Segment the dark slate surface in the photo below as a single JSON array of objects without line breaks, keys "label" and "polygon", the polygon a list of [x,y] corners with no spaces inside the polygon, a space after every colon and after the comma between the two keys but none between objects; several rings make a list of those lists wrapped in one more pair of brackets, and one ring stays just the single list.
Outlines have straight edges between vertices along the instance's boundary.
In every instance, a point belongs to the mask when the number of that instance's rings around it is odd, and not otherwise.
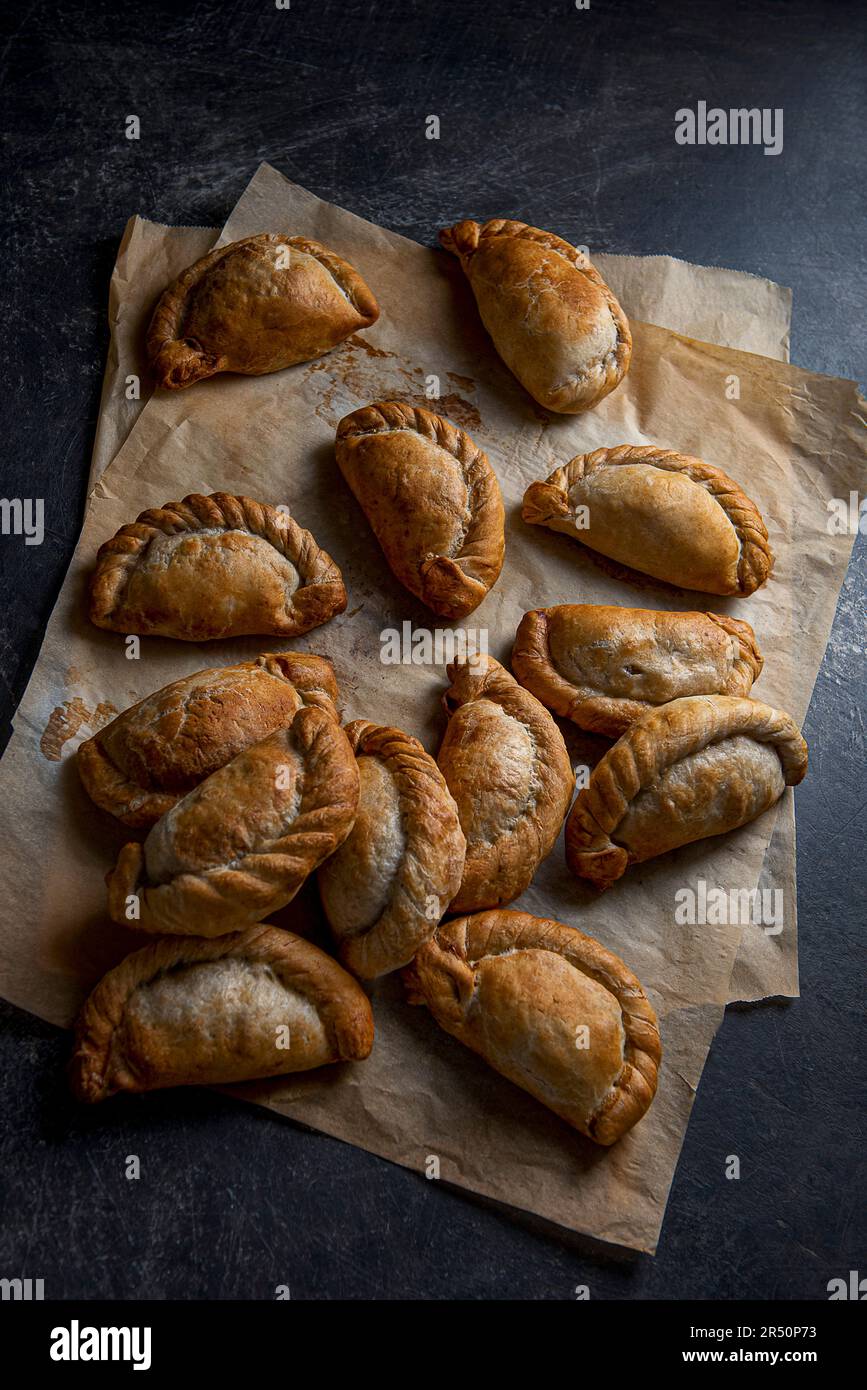
[{"label": "dark slate surface", "polygon": [[[79,527],[106,345],[105,299],[118,237],[132,211],[166,222],[219,224],[262,158],[321,195],[423,242],[456,216],[517,215],[601,250],[673,255],[762,273],[795,288],[793,360],[809,368],[865,381],[865,12],[862,5],[734,0],[722,6],[595,1],[582,13],[569,1],[441,3],[293,0],[287,13],[265,0],[215,0],[208,4],[71,0],[16,6],[3,22],[2,93],[8,191],[2,233],[3,495],[45,497],[48,531],[41,549],[0,538],[3,729],[25,684]],[[2,1276],[44,1277],[49,1297],[269,1298],[283,1282],[300,1298],[572,1298],[579,1283],[607,1298],[825,1298],[827,1280],[864,1265],[862,992],[856,971],[863,958],[863,542],[859,540],[808,723],[813,767],[798,795],[802,1000],[731,1009],[708,1060],[655,1260],[595,1247],[459,1194],[279,1119],[205,1092],[169,1094],[77,1112],[63,1088],[68,1038],[12,1008],[3,1007]],[[680,148],[673,139],[675,109],[697,104],[784,108],[784,153],[774,159],[753,148]],[[141,117],[141,142],[123,138],[128,113]],[[142,1180],[124,1178],[126,1154],[141,1156]],[[741,1156],[741,1181],[723,1179],[728,1154]],[[440,142],[423,138],[426,115],[440,115]]]}]

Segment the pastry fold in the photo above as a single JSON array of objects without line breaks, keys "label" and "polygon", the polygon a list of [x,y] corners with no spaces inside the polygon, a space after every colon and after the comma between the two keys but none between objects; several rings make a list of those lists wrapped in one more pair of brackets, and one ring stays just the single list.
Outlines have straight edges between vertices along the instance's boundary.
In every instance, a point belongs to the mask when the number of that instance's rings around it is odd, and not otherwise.
[{"label": "pastry fold", "polygon": [[438,1024],[510,1080],[527,1091],[573,1127],[600,1145],[611,1145],[643,1117],[655,1096],[661,1046],[656,1016],[637,978],[616,955],[582,932],[558,922],[519,912],[495,910],[455,919],[441,925],[404,973],[410,1003],[426,1004]]},{"label": "pastry fold", "polygon": [[355,759],[343,729],[327,711],[305,706],[295,716],[292,724],[244,750],[185,796],[157,822],[143,842],[124,845],[108,881],[108,914],[118,923],[157,933],[218,936],[258,921],[290,902],[310,873],[340,845],[350,831],[357,810],[359,781]]},{"label": "pastry fold", "polygon": [[147,355],[158,387],[181,389],[222,371],[253,375],[267,374],[325,354],[356,331],[369,327],[380,315],[376,300],[359,273],[338,255],[311,239],[267,233],[250,237],[216,249],[192,265],[164,291],[154,310],[146,338]]},{"label": "pastry fold", "polygon": [[612,560],[679,587],[721,595],[750,595],[766,581],[774,564],[767,529],[757,507],[725,473],[701,460],[651,446],[625,445],[575,457],[542,482],[531,483],[524,496],[522,514],[524,521],[567,534]]},{"label": "pastry fold", "polygon": [[698,694],[748,695],[764,664],[751,625],[725,615],[702,612],[674,612],[579,604],[527,611],[518,627],[511,663],[517,679],[552,711],[587,730],[615,738],[644,713],[673,699]]},{"label": "pastry fold", "polygon": [[343,964],[357,975],[368,980],[404,966],[431,935],[461,883],[466,847],[455,804],[437,765],[417,740],[397,729],[360,720],[347,725],[346,734],[356,755],[360,777],[359,809],[350,835],[317,872],[322,903],[335,937]]},{"label": "pastry fold", "polygon": [[728,832],[758,817],[778,800],[787,785],[797,785],[807,773],[807,745],[790,715],[754,700],[718,695],[681,698],[651,711],[633,723],[595,767],[587,787],[578,793],[566,824],[566,858],[571,872],[604,890],[630,867],[693,841]]},{"label": "pastry fold", "polygon": [[331,662],[317,655],[291,652],[262,655],[253,661],[197,672],[158,690],[124,712],[79,747],[76,760],[82,783],[93,801],[132,829],[147,829],[175,805],[180,798],[246,748],[280,728],[288,727],[304,704],[323,708],[339,721],[337,709],[338,690]]},{"label": "pastry fold", "polygon": [[510,903],[526,889],[542,860],[551,852],[567,812],[574,785],[574,775],[562,735],[547,710],[493,658],[481,655],[452,663],[447,669],[452,683],[442,699],[450,718],[437,760],[457,807],[467,846],[462,883],[451,904],[452,912],[469,912]]},{"label": "pastry fold", "polygon": [[371,1053],[374,1022],[369,1002],[359,985],[331,958],[306,940],[276,928],[256,927],[212,941],[193,938],[159,940],[130,955],[99,982],[83,1006],[77,1022],[70,1074],[73,1091],[82,1102],[98,1102],[118,1092],[139,1092],[188,1084],[228,1084],[306,1070],[335,1062],[362,1060]]},{"label": "pastry fold", "polygon": [[458,257],[475,296],[481,319],[499,355],[532,397],[542,406],[558,413],[575,414],[595,406],[619,384],[628,370],[633,345],[627,319],[615,296],[588,258],[571,244],[548,232],[516,221],[497,219],[481,224],[466,220],[440,232],[440,244]]},{"label": "pastry fold", "polygon": [[464,431],[432,412],[395,402],[381,402],[361,408],[339,421],[335,454],[341,471],[371,525],[390,567],[402,584],[438,614],[454,621],[466,616],[479,605],[500,574],[504,555],[504,508],[499,485],[487,457]]},{"label": "pastry fold", "polygon": [[243,496],[215,493],[208,496],[196,494],[143,513],[100,547],[90,585],[90,619],[96,626],[113,631],[200,641],[248,635],[298,636],[345,610],[347,598],[340,570],[315,539],[285,512]]}]

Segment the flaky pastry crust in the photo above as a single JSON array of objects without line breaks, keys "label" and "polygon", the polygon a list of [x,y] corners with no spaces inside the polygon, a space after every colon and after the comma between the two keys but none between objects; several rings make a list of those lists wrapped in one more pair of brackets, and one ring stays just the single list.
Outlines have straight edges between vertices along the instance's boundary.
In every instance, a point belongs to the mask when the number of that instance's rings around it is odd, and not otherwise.
[{"label": "flaky pastry crust", "polygon": [[79,747],[76,760],[82,783],[95,803],[133,829],[149,829],[191,789],[246,748],[277,729],[289,726],[298,710],[306,704],[322,708],[337,718],[338,688],[330,661],[317,655],[289,652],[281,654],[263,654],[253,661],[198,672],[160,689],[124,712]]},{"label": "flaky pastry crust", "polygon": [[403,973],[410,1003],[426,1004],[440,1026],[586,1136],[602,1145],[611,1145],[644,1116],[655,1095],[661,1048],[656,1016],[637,978],[616,955],[582,932],[558,922],[512,911],[494,910],[452,920],[440,926]]},{"label": "flaky pastry crust", "polygon": [[187,794],[156,823],[143,843],[126,844],[107,880],[109,915],[120,924],[158,933],[217,936],[256,922],[289,903],[309,875],[341,844],[352,827],[358,804],[359,780],[355,759],[343,729],[327,711],[304,706],[290,725],[249,747]]},{"label": "flaky pastry crust", "polygon": [[515,376],[541,406],[560,413],[575,414],[595,406],[621,382],[629,367],[633,342],[626,316],[606,282],[583,253],[552,233],[515,221],[496,219],[482,225],[467,220],[439,232],[442,246],[457,256],[473,290],[483,322],[497,350]]},{"label": "flaky pastry crust", "polygon": [[518,681],[557,715],[570,719],[583,729],[615,738],[647,711],[676,698],[696,694],[748,695],[764,664],[751,625],[729,616],[703,612],[682,613],[601,605],[562,605],[526,612],[518,627],[511,663]]},{"label": "flaky pastry crust", "polygon": [[335,449],[338,465],[368,519],[396,577],[436,613],[457,621],[479,605],[499,576],[504,558],[504,509],[499,484],[485,454],[464,431],[432,412],[396,402],[381,402],[360,408],[339,421]]},{"label": "flaky pastry crust", "polygon": [[216,249],[190,267],[164,291],[155,308],[147,334],[147,353],[157,386],[178,390],[222,371],[260,376],[325,354],[356,331],[369,327],[380,315],[375,298],[357,271],[347,262],[322,245],[307,238],[268,233],[249,237]]},{"label": "flaky pastry crust", "polygon": [[566,859],[572,872],[603,890],[620,877],[628,867],[687,843],[731,830],[757,817],[777,801],[787,785],[797,785],[807,773],[807,745],[790,715],[754,700],[719,695],[681,698],[647,713],[633,724],[595,766],[588,786],[579,792],[566,823]]},{"label": "flaky pastry crust", "polygon": [[347,596],[340,571],[332,559],[288,513],[249,498],[217,492],[208,496],[196,494],[143,513],[100,547],[90,585],[90,619],[98,627],[127,634],[168,636],[188,642],[248,635],[299,636],[346,609]]},{"label": "flaky pastry crust", "polygon": [[369,1055],[373,1041],[373,1020],[369,1002],[358,984],[331,958],[301,937],[270,927],[256,927],[212,941],[192,937],[159,940],[132,954],[102,978],[85,1003],[77,1021],[70,1079],[76,1098],[92,1104],[118,1092],[139,1092],[183,1084],[224,1084],[300,1071],[334,1062],[361,1060]]},{"label": "flaky pastry crust", "polygon": [[[767,530],[758,508],[725,473],[701,460],[651,446],[625,445],[577,456],[542,482],[531,483],[524,496],[522,514],[524,521],[565,533],[615,561],[682,588],[723,595],[750,595],[768,579],[774,561]],[[587,507],[589,526],[578,527],[579,507]]]},{"label": "flaky pastry crust", "polygon": [[493,658],[481,655],[452,663],[447,669],[452,683],[442,699],[450,718],[437,760],[456,804],[467,845],[463,879],[450,907],[453,912],[466,912],[510,903],[526,889],[542,860],[551,852],[560,830],[574,789],[574,775],[562,736],[548,711]]},{"label": "flaky pastry crust", "polygon": [[360,792],[358,813],[352,830],[338,851],[319,869],[318,880],[323,906],[338,944],[340,959],[350,971],[368,980],[404,966],[431,935],[461,883],[466,847],[456,805],[436,764],[417,740],[398,729],[361,720],[348,724],[346,732],[359,764]]}]

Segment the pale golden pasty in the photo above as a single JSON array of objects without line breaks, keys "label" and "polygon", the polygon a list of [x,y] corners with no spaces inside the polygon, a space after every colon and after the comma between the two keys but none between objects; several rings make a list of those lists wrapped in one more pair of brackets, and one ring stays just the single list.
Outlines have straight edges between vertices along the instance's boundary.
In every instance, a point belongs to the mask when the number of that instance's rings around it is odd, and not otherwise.
[{"label": "pale golden pasty", "polygon": [[610,559],[681,588],[722,595],[750,595],[770,576],[773,560],[767,530],[757,507],[724,472],[700,460],[650,446],[622,446],[578,456],[551,474],[546,481],[532,483],[524,495],[522,519],[571,536]]},{"label": "pale golden pasty", "polygon": [[134,829],[148,829],[190,790],[245,749],[277,729],[288,727],[298,710],[306,704],[319,706],[340,720],[335,705],[339,693],[330,661],[319,656],[303,653],[264,654],[253,661],[198,672],[162,688],[131,707],[79,747],[76,761],[83,785],[95,803]]},{"label": "pale golden pasty", "polygon": [[474,293],[483,323],[502,359],[534,399],[544,408],[572,415],[595,406],[621,382],[629,367],[633,343],[627,319],[613,293],[586,256],[556,235],[519,222],[498,219],[483,224],[465,220],[440,232],[440,243],[458,257]]},{"label": "pale golden pasty", "polygon": [[211,937],[233,931],[263,918],[289,903],[308,876],[341,844],[350,830],[357,810],[359,782],[355,759],[343,729],[327,711],[306,706],[296,714],[292,724],[244,750],[182,798],[152,827],[144,842],[124,845],[108,881],[109,915],[118,923],[153,932]]},{"label": "pale golden pasty", "polygon": [[807,772],[807,745],[790,716],[755,700],[716,695],[681,698],[651,711],[633,723],[595,767],[587,787],[578,794],[566,824],[566,859],[572,872],[603,890],[620,877],[631,864],[640,863],[691,842],[730,831],[759,816],[778,800],[787,785],[797,785]]},{"label": "pale golden pasty", "polygon": [[674,612],[578,604],[531,610],[520,621],[512,654],[512,668],[518,680],[556,714],[572,720],[583,729],[615,738],[649,709],[680,697],[698,694],[748,695],[764,664],[752,627],[744,621],[707,612]]},{"label": "pale golden pasty", "polygon": [[574,775],[562,736],[549,712],[493,658],[480,655],[447,667],[452,684],[442,699],[450,718],[437,760],[456,804],[467,845],[463,879],[450,907],[453,912],[466,912],[510,903],[527,888],[542,860],[551,852],[560,830],[574,789]]},{"label": "pale golden pasty", "polygon": [[199,641],[249,635],[298,636],[325,622],[346,608],[347,596],[339,568],[313,537],[286,512],[243,496],[216,493],[206,496],[197,493],[144,512],[100,547],[90,585],[90,618],[96,626],[118,632]]},{"label": "pale golden pasty", "polygon": [[504,553],[504,509],[499,484],[485,455],[466,433],[438,415],[393,401],[366,406],[341,419],[337,430],[336,453],[338,465],[370,524],[397,579],[437,614],[456,621],[477,608],[500,574]]},{"label": "pale golden pasty", "polygon": [[524,1089],[576,1129],[600,1145],[611,1145],[643,1117],[655,1096],[661,1046],[656,1016],[637,978],[618,957],[581,932],[561,923],[519,912],[497,910],[452,920],[440,926],[404,973],[410,1003],[426,1004],[438,1024],[507,1078]]},{"label": "pale golden pasty", "polygon": [[417,740],[399,730],[359,720],[347,726],[346,733],[356,755],[360,777],[359,811],[349,836],[319,870],[318,879],[323,907],[338,944],[341,961],[354,973],[367,980],[405,966],[422,943],[429,938],[461,883],[466,847],[456,807],[439,768]]},{"label": "pale golden pasty", "polygon": [[212,941],[192,937],[160,940],[129,956],[101,979],[83,1006],[77,1022],[70,1076],[73,1089],[80,1101],[97,1102],[119,1092],[141,1092],[180,1085],[225,1084],[301,1071],[337,1062],[362,1060],[370,1054],[373,1041],[373,1020],[369,1001],[357,983],[331,958],[306,940],[273,927],[256,927]]},{"label": "pale golden pasty", "polygon": [[155,308],[147,334],[147,353],[158,387],[182,388],[223,371],[255,376],[270,373],[325,354],[356,331],[369,327],[379,316],[378,305],[368,286],[353,267],[327,248],[307,238],[266,233],[247,238],[216,249],[190,267],[164,291]]}]

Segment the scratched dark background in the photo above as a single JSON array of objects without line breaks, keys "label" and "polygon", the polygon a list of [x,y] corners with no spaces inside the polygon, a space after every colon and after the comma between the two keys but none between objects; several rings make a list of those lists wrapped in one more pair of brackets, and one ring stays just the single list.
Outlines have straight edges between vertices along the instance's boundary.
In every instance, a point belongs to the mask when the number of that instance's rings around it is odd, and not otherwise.
[{"label": "scratched dark background", "polygon": [[[4,8],[1,91],[6,195],[2,229],[2,494],[45,498],[47,533],[41,548],[0,537],[3,738],[28,676],[80,525],[106,346],[107,287],[119,236],[131,212],[166,222],[220,225],[261,159],[328,199],[425,243],[459,216],[517,216],[607,252],[658,253],[760,273],[794,288],[793,361],[810,369],[865,381],[867,12],[861,4],[758,0],[712,5],[596,1],[583,13],[569,0],[371,3],[367,0],[292,0],[288,12],[265,0],[182,4],[131,0],[41,1]],[[150,1096],[82,1113],[68,1101],[62,1076],[69,1038],[21,1012],[2,1005],[2,1276],[44,1278],[48,1298],[270,1299],[282,1283],[299,1299],[571,1299],[580,1283],[596,1298],[825,1299],[827,1281],[865,1264],[863,1109],[864,753],[864,542],[859,539],[806,729],[812,772],[798,793],[801,1000],[730,1008],[701,1083],[656,1259],[605,1249],[452,1191],[300,1127],[201,1090]],[[709,105],[784,108],[784,153],[766,158],[758,148],[682,148],[674,142],[674,111],[704,99]],[[742,1180],[723,1180],[726,1155],[740,1155]],[[141,1156],[143,1179],[124,1179],[125,1155]],[[141,117],[140,142],[123,138],[128,113]],[[425,116],[440,116],[441,140],[424,139]]]}]

